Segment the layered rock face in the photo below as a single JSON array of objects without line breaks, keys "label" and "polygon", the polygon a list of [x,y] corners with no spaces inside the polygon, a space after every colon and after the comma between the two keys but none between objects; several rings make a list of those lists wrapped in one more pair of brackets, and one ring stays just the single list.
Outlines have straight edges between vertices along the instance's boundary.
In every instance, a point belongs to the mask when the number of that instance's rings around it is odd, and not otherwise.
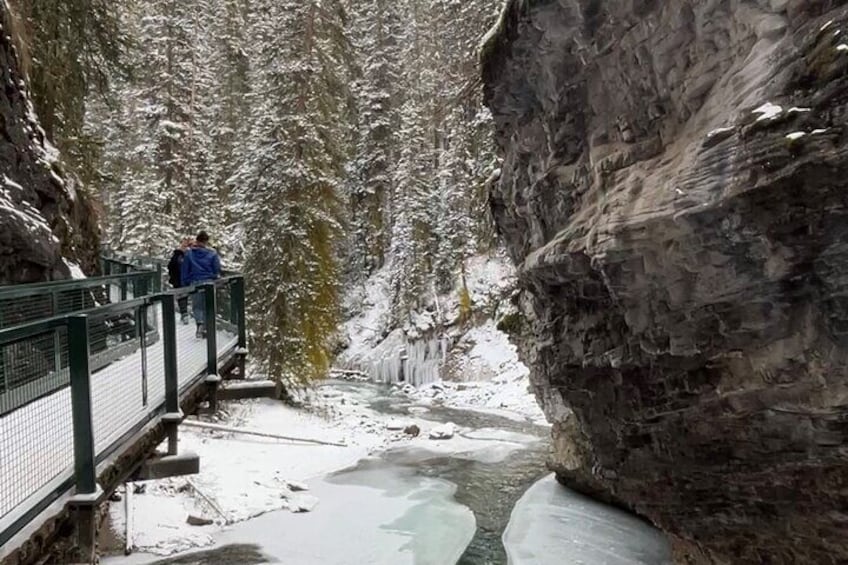
[{"label": "layered rock face", "polygon": [[679,563],[848,563],[848,122],[848,2],[832,0],[602,0],[515,0],[507,6],[499,29],[483,48],[483,69],[487,100],[495,117],[504,158],[502,177],[490,198],[497,225],[520,269],[524,310],[534,330],[522,347],[537,394],[554,426],[555,469],[562,482],[630,507],[670,533]]},{"label": "layered rock face", "polygon": [[0,0],[0,116],[0,284],[30,282],[66,278],[71,274],[64,259],[78,263],[89,272],[95,268],[98,239],[95,215],[91,206],[63,177],[53,149],[44,137],[31,106],[20,67],[21,53],[14,39],[16,33],[15,22],[4,0]]}]

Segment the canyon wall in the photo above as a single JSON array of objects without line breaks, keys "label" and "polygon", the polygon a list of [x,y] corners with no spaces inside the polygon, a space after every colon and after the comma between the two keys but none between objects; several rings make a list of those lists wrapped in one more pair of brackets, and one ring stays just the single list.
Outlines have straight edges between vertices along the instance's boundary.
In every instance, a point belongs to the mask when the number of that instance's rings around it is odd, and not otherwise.
[{"label": "canyon wall", "polygon": [[25,43],[20,36],[22,29],[4,0],[0,0],[0,120],[0,284],[23,283],[66,278],[72,275],[67,262],[78,264],[89,274],[96,268],[99,233],[94,210],[83,191],[75,189],[73,181],[63,173],[56,151],[48,141],[39,125],[30,100],[23,67],[26,60]]},{"label": "canyon wall", "polygon": [[523,310],[533,330],[521,346],[536,393],[553,425],[555,452],[553,466],[561,482],[632,509],[670,533],[679,563],[848,563],[848,141],[848,5],[837,0],[513,0],[482,48],[483,79],[504,161],[500,180],[489,198],[498,229],[520,271]]}]

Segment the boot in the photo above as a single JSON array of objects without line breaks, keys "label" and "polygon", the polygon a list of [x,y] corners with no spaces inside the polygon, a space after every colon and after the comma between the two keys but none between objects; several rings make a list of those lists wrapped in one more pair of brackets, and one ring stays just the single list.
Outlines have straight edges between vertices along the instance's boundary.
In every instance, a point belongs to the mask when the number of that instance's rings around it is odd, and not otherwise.
[{"label": "boot", "polygon": [[199,324],[197,324],[196,333],[196,337],[199,338],[205,338],[205,331],[203,325]]},{"label": "boot", "polygon": [[189,317],[188,313],[182,313],[181,316],[181,323],[184,325],[188,325],[189,323]]}]

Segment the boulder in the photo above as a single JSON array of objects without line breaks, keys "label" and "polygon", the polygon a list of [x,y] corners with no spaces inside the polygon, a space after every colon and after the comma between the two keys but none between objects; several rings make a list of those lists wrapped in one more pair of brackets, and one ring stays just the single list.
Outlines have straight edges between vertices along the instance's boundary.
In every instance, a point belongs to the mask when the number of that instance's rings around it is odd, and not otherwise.
[{"label": "boulder", "polygon": [[429,435],[430,440],[445,440],[453,438],[455,434],[455,426],[452,422],[448,422],[434,428],[430,430]]},{"label": "boulder", "polygon": [[187,518],[186,523],[193,526],[205,526],[213,524],[214,520],[196,516],[194,515],[189,515]]}]

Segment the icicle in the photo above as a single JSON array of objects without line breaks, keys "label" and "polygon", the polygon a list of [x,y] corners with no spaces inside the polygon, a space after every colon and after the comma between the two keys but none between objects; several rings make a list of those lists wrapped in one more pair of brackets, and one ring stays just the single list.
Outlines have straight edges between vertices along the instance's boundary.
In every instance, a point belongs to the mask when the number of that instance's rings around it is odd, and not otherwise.
[{"label": "icicle", "polygon": [[369,372],[373,381],[391,384],[403,382],[418,386],[438,381],[440,377],[440,369],[446,357],[449,344],[447,339],[434,337],[429,339],[406,342],[404,346],[390,351],[385,355],[373,363]]}]

